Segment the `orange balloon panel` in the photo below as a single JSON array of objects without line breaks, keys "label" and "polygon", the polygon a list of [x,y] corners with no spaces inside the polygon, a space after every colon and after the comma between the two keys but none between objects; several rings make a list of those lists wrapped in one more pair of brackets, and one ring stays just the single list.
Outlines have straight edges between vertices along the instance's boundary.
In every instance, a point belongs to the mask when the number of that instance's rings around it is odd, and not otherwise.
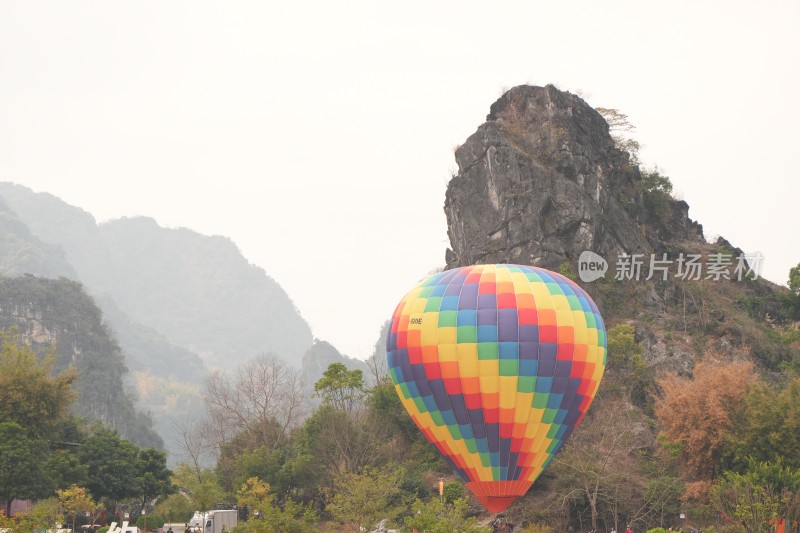
[{"label": "orange balloon panel", "polygon": [[393,316],[387,349],[390,372],[400,398],[417,425],[489,511],[498,513],[527,491],[589,409],[606,366],[606,333],[598,309],[586,292],[564,276],[541,268],[515,265],[478,265],[441,272],[422,281],[403,298]]}]

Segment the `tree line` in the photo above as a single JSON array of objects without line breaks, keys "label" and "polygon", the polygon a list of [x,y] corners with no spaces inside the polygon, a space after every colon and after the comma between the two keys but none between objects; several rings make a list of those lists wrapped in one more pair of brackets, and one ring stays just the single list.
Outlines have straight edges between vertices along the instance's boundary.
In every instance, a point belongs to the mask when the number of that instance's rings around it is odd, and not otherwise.
[{"label": "tree line", "polygon": [[[52,350],[41,358],[18,336],[7,333],[0,333],[0,501],[5,502],[3,516],[9,518],[12,500],[38,500],[40,508],[115,514],[121,503],[134,503],[139,511],[156,498],[174,491],[164,452],[151,448],[142,448],[120,437],[118,433],[99,422],[90,422],[70,414],[69,409],[76,396],[74,385],[78,376],[74,367],[59,372],[55,370],[56,355]],[[38,516],[44,521],[54,517],[48,511],[43,514],[25,513],[16,520],[29,521]],[[43,527],[51,528],[62,520],[54,520]]]},{"label": "tree line", "polygon": [[[176,422],[182,450],[179,464],[169,472],[162,452],[137,447],[101,425],[87,423],[67,414],[74,396],[75,370],[54,371],[52,354],[39,359],[19,338],[6,335],[2,341],[0,382],[0,499],[23,498],[40,499],[29,518],[17,518],[17,527],[55,507],[68,520],[72,509],[111,511],[127,505],[154,511],[163,521],[186,522],[194,510],[238,506],[243,520],[235,533],[368,530],[382,519],[405,531],[486,531],[486,515],[411,421],[402,406],[382,360],[372,359],[370,376],[336,363],[329,366],[309,397],[298,373],[275,355],[262,355],[229,372],[217,371],[207,378],[203,390],[206,418]],[[653,528],[696,528],[711,531],[767,532],[781,518],[792,524],[800,515],[800,357],[785,360],[777,369],[754,367],[753,363],[708,350],[690,371],[654,373],[637,338],[635,323],[621,320],[608,329],[607,371],[594,405],[581,425],[529,493],[510,507],[507,513],[522,531],[623,531],[629,526],[638,533]],[[772,335],[791,353],[798,353],[800,338],[789,323],[771,326]],[[799,319],[800,283],[796,281],[785,298],[786,312]]]}]

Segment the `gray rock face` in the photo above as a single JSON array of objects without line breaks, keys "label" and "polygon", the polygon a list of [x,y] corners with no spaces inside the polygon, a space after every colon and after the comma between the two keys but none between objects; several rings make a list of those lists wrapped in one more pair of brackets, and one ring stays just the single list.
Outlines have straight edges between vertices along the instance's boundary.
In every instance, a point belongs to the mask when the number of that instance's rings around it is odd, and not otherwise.
[{"label": "gray rock face", "polygon": [[664,219],[649,229],[641,175],[638,168],[630,163],[628,154],[616,148],[605,119],[579,97],[549,86],[543,87],[521,86],[511,89],[492,105],[487,120],[455,153],[459,171],[448,185],[445,206],[451,247],[446,254],[447,268],[479,263],[515,263],[535,265],[553,269],[566,261],[575,262],[582,251],[590,250],[612,260],[622,253],[653,253],[655,246],[647,236],[666,233],[676,237],[697,238],[699,226],[688,220],[687,211],[679,205],[671,213],[677,221]]}]

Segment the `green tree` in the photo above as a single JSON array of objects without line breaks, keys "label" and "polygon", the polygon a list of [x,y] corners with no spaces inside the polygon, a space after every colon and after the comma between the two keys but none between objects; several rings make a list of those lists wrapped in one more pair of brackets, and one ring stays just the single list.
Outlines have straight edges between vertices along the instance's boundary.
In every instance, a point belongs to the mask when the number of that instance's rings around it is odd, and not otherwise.
[{"label": "green tree", "polygon": [[178,487],[185,489],[188,493],[193,509],[207,509],[211,508],[213,504],[225,500],[224,491],[220,486],[216,474],[212,469],[196,470],[186,464],[180,464],[173,470],[172,482]]},{"label": "green tree", "polygon": [[673,187],[669,177],[662,175],[657,168],[651,171],[646,171],[642,173],[642,184],[645,192],[644,199],[645,207],[648,212],[658,220],[663,223],[668,221],[672,213],[671,202],[671,195]]},{"label": "green tree", "polygon": [[53,490],[66,488],[75,485],[84,486],[88,480],[88,466],[80,463],[79,459],[75,454],[65,450],[57,450],[50,453],[44,466],[47,477]]},{"label": "green tree", "polygon": [[724,473],[711,489],[710,494],[710,500],[714,508],[729,520],[741,523],[747,533],[766,533],[771,531],[770,521],[777,516],[780,506],[780,495],[770,486],[762,483],[758,476],[748,473],[743,474],[728,471]]},{"label": "green tree", "polygon": [[314,387],[316,395],[322,398],[325,403],[350,414],[353,409],[363,398],[365,394],[365,385],[362,371],[357,369],[349,371],[343,363],[331,363],[323,374],[322,378],[315,383]]},{"label": "green tree", "polygon": [[257,519],[250,519],[233,529],[233,533],[312,533],[317,531],[316,525],[319,521],[318,515],[311,509],[289,499],[284,504],[282,509],[274,506],[269,507],[268,513]]},{"label": "green tree", "polygon": [[783,305],[789,317],[796,319],[800,319],[800,263],[790,269],[788,280],[789,293],[782,295]]},{"label": "green tree", "polygon": [[578,279],[578,275],[573,266],[570,262],[566,261],[560,264],[557,269],[558,273],[568,278],[573,281],[575,281]]},{"label": "green tree", "polygon": [[282,470],[283,486],[292,486],[306,500],[315,499],[321,504],[325,504],[322,489],[330,489],[333,485],[335,477],[343,472],[355,472],[362,468],[384,463],[388,458],[387,450],[384,446],[384,429],[373,419],[361,413],[357,416],[350,415],[329,405],[323,405],[311,415],[297,434],[290,454]]},{"label": "green tree", "polygon": [[93,428],[94,434],[78,447],[77,454],[81,463],[87,466],[87,474],[88,478],[86,486],[94,498],[98,500],[105,498],[115,502],[124,499],[138,496],[136,484],[136,462],[138,451],[138,447],[129,441],[120,438],[116,432],[97,423]]},{"label": "green tree", "polygon": [[609,328],[607,333],[608,355],[608,365],[610,368],[617,367],[622,368],[629,367],[635,364],[643,364],[642,355],[642,348],[635,340],[635,332],[633,326],[629,324],[619,324]]},{"label": "green tree", "polygon": [[791,268],[789,274],[788,287],[795,295],[800,296],[800,263],[797,265]]},{"label": "green tree", "polygon": [[659,193],[668,196],[673,192],[673,186],[669,177],[662,174],[657,167],[650,171],[643,173],[642,182],[646,192],[651,193]]},{"label": "green tree", "polygon": [[75,394],[71,387],[77,376],[74,370],[68,370],[54,376],[53,368],[56,358],[55,354],[52,350],[41,361],[31,348],[23,343],[20,338],[0,331],[0,422],[14,422],[27,429],[31,438],[47,438],[52,436],[54,426],[67,416],[67,408],[74,399]]},{"label": "green tree", "polygon": [[[649,517],[658,517],[658,523],[662,526],[666,525],[672,521],[667,518],[678,516],[681,509],[681,498],[684,494],[685,486],[678,478],[665,473],[653,476],[646,480],[646,489],[644,493],[644,498],[647,503]],[[650,518],[651,522],[655,520]]]},{"label": "green tree", "polygon": [[10,516],[11,501],[15,499],[35,499],[47,495],[47,482],[42,465],[44,450],[40,441],[29,438],[26,429],[14,422],[1,422],[0,427],[0,500],[6,502],[5,515]]},{"label": "green tree", "polygon": [[780,461],[772,462],[762,462],[750,459],[747,474],[751,476],[759,483],[767,487],[778,495],[778,503],[777,518],[785,518],[788,525],[796,523],[800,517],[800,468],[784,466]]},{"label": "green tree", "polygon": [[234,529],[234,533],[302,533],[312,531],[314,526],[318,521],[317,515],[309,508],[297,503],[290,499],[285,501],[282,509],[273,504],[274,496],[270,490],[270,485],[256,477],[247,480],[237,492],[237,504],[241,507],[248,507],[248,521]]},{"label": "green tree", "polygon": [[155,514],[145,514],[137,517],[135,523],[136,527],[144,531],[151,531],[156,530],[163,527],[165,522],[164,518],[159,515]]},{"label": "green tree", "polygon": [[427,446],[427,440],[408,414],[403,405],[391,379],[387,376],[368,392],[367,404],[373,417],[378,419],[389,434],[386,438],[401,439],[406,446],[416,442],[424,442]]},{"label": "green tree", "polygon": [[235,473],[233,479],[233,486],[240,486],[245,483],[247,479],[254,477],[273,480],[273,491],[276,493],[284,493],[288,487],[282,486],[276,488],[275,481],[280,485],[281,477],[280,473],[285,461],[286,452],[284,448],[276,449],[266,446],[262,446],[252,451],[244,451],[233,458],[234,462]]},{"label": "green tree", "polygon": [[363,528],[370,528],[383,518],[394,518],[398,512],[397,505],[397,497],[400,493],[399,483],[403,473],[398,469],[393,470],[387,469],[364,468],[358,472],[343,472],[336,477],[333,488],[329,491],[327,509],[336,520],[343,524],[354,527],[359,531]]},{"label": "green tree", "polygon": [[443,498],[445,503],[449,504],[453,504],[456,500],[464,498],[464,485],[458,482],[449,482],[443,485]]},{"label": "green tree", "polygon": [[166,464],[166,453],[151,448],[139,451],[136,459],[135,468],[135,484],[138,494],[137,496],[143,508],[146,508],[147,503],[161,496],[166,496],[172,493],[176,490],[171,481],[171,473]]},{"label": "green tree", "polygon": [[[195,506],[190,497],[182,493],[178,492],[172,494],[167,497],[158,500],[155,507],[155,513],[164,518],[166,522],[178,522],[187,523],[192,516]],[[196,507],[199,508],[208,508],[206,507]]]},{"label": "green tree", "polygon": [[412,504],[412,515],[404,519],[403,531],[409,532],[414,530],[427,533],[488,533],[492,531],[487,527],[483,527],[478,524],[477,517],[466,517],[468,509],[465,499],[458,499],[451,504],[441,502],[438,497],[425,502],[418,499]]},{"label": "green tree", "polygon": [[642,347],[635,339],[635,328],[630,324],[619,324],[608,329],[607,341],[608,345],[608,354],[607,363],[609,368],[618,370],[622,381],[628,391],[632,402],[650,413],[652,409],[652,398],[655,392],[655,382],[652,369],[646,364],[642,355]]},{"label": "green tree", "polygon": [[800,378],[793,378],[778,392],[772,386],[761,383],[755,385],[745,400],[745,410],[740,422],[729,437],[729,467],[741,469],[746,466],[749,458],[753,458],[759,461],[781,461],[787,467],[800,469],[800,398]]}]

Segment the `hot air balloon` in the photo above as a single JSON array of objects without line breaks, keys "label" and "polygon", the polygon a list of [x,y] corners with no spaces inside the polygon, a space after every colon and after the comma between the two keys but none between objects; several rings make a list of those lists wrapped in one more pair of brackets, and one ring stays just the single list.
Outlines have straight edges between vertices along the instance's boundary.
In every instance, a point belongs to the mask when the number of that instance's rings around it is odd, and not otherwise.
[{"label": "hot air balloon", "polygon": [[402,403],[424,435],[432,442],[464,483],[490,512],[500,513],[519,496],[524,495],[588,411],[604,373],[607,347],[604,325],[597,308],[587,293],[566,277],[544,269],[528,266],[502,264],[468,266],[438,273],[421,281],[404,297],[395,310],[387,343],[389,370]]}]

